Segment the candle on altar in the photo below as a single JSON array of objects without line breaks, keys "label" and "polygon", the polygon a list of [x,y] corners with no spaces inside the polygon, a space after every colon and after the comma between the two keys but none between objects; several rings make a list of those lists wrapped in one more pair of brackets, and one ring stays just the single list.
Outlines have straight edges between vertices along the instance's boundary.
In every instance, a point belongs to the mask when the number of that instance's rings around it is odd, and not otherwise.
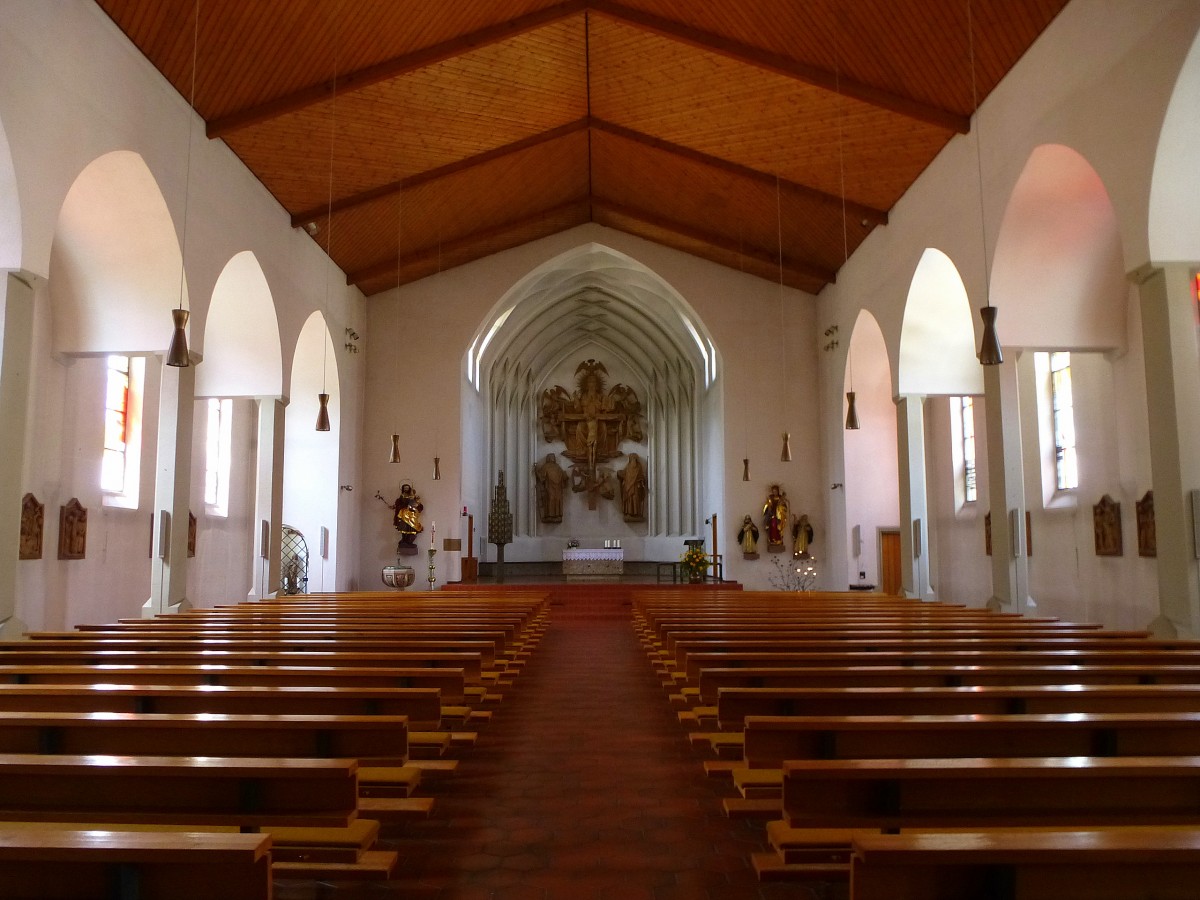
[{"label": "candle on altar", "polygon": [[436,522],[431,522],[431,539],[430,546],[432,550],[435,545],[436,526]]}]

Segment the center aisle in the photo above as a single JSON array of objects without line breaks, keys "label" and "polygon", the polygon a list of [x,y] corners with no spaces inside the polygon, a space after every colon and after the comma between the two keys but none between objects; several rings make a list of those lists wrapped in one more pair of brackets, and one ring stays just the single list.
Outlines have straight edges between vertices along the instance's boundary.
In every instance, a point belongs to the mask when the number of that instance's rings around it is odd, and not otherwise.
[{"label": "center aisle", "polygon": [[575,619],[558,612],[530,662],[454,775],[436,785],[437,806],[433,820],[385,833],[402,856],[393,882],[326,891],[322,897],[402,897],[426,900],[698,900],[809,898],[805,887],[760,884],[748,864],[749,853],[762,849],[762,824],[729,821],[719,807],[721,785],[706,779],[638,642],[629,619]]}]

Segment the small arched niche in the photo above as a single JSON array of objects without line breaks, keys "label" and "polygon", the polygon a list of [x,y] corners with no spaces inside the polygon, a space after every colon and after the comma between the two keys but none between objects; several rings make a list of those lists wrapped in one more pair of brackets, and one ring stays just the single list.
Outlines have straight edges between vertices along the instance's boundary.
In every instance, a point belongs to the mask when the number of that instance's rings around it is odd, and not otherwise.
[{"label": "small arched niche", "polygon": [[157,182],[139,154],[129,151],[113,151],[93,161],[79,175],[67,195],[59,215],[51,252],[49,285],[53,314],[53,347],[61,354],[165,353],[171,334],[170,310],[182,302],[187,307],[187,284],[182,278],[182,258],[172,219]]}]

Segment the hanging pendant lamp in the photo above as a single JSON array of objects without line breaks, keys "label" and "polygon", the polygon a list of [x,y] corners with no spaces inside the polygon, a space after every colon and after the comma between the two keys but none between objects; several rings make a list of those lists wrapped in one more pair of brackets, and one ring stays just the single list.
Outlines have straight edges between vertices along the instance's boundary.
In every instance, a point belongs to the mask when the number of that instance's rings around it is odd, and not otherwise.
[{"label": "hanging pendant lamp", "polygon": [[185,329],[189,316],[189,311],[180,307],[171,310],[174,326],[174,330],[166,358],[165,365],[181,368],[190,366],[190,358]]},{"label": "hanging pendant lamp", "polygon": [[786,462],[792,462],[792,452],[790,446],[790,434],[787,432],[783,432],[783,442],[781,456],[781,461]]},{"label": "hanging pendant lamp", "polygon": [[979,310],[983,323],[983,332],[979,354],[980,365],[989,366],[999,365],[1003,363],[1003,356],[996,330],[995,322],[998,309],[989,304]]},{"label": "hanging pendant lamp", "polygon": [[395,464],[400,462],[401,460],[399,444],[400,436],[397,432],[391,435],[391,447],[389,459],[389,463]]},{"label": "hanging pendant lamp", "polygon": [[[786,360],[785,327],[783,305],[783,290],[784,284],[782,234],[781,193],[780,176],[776,172],[777,237],[778,243],[779,277],[779,297],[781,322],[780,326],[781,356]],[[790,434],[784,431],[781,461],[786,462],[792,461],[792,455],[790,445]],[[783,400],[786,406],[786,393]]]},{"label": "hanging pendant lamp", "polygon": [[743,469],[742,480],[746,482],[750,481],[749,466],[749,459],[744,457],[743,462]]},{"label": "hanging pendant lamp", "polygon": [[441,480],[440,463],[440,457],[434,456],[434,480]]},{"label": "hanging pendant lamp", "polygon": [[315,430],[319,432],[327,432],[331,430],[330,418],[328,410],[328,403],[330,395],[324,392],[318,393],[318,411],[316,421]]},{"label": "hanging pendant lamp", "polygon": [[845,430],[860,430],[860,425],[856,407],[856,393],[852,390],[846,392],[847,404],[847,410],[845,424]]}]

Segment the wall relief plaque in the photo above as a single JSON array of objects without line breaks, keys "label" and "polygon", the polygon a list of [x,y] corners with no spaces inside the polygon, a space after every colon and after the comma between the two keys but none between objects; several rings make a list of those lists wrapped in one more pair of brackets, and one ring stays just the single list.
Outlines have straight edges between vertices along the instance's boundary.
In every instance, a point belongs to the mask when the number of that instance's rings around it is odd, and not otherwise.
[{"label": "wall relief plaque", "polygon": [[1123,542],[1121,521],[1120,504],[1112,499],[1110,495],[1105,494],[1093,508],[1095,552],[1096,556],[1123,556]]},{"label": "wall relief plaque", "polygon": [[1136,504],[1137,537],[1138,543],[1138,555],[1142,557],[1157,557],[1156,529],[1153,491],[1149,490]]},{"label": "wall relief plaque", "polygon": [[68,503],[60,508],[60,522],[58,556],[59,560],[76,560],[86,558],[87,522],[87,511],[76,498],[72,498]]},{"label": "wall relief plaque", "polygon": [[19,559],[24,560],[41,559],[43,554],[44,519],[44,505],[38,501],[32,493],[26,493],[23,498],[22,505],[19,546]]}]

